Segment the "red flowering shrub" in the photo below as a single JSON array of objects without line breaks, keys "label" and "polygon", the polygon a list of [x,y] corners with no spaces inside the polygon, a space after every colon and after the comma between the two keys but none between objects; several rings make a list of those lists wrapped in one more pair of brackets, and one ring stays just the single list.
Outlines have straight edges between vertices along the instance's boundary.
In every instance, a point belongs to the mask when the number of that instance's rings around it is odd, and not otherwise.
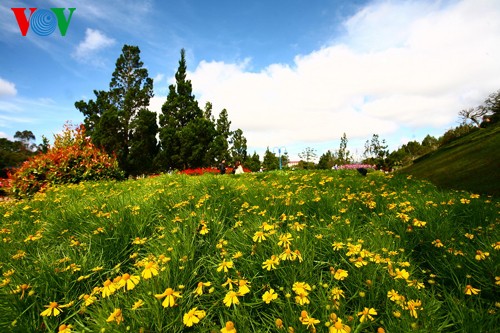
[{"label": "red flowering shrub", "polygon": [[37,155],[24,162],[21,167],[14,171],[16,172],[10,175],[11,183],[11,193],[18,197],[22,196],[31,195],[43,189],[48,185],[57,184],[76,183],[87,180],[116,179],[121,179],[125,176],[119,168],[115,158],[108,155],[103,151],[94,146],[89,138],[85,136],[85,129],[83,125],[73,128],[67,124],[62,134],[54,136],[54,144],[46,153]]}]

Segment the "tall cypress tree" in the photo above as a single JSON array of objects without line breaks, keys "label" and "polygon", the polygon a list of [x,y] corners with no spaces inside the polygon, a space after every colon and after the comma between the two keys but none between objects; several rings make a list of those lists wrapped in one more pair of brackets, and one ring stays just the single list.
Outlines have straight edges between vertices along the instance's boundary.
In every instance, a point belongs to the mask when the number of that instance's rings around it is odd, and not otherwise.
[{"label": "tall cypress tree", "polygon": [[162,107],[162,112],[159,117],[160,121],[160,137],[161,151],[157,163],[162,165],[163,170],[173,168],[181,169],[189,167],[199,167],[212,163],[207,160],[207,152],[215,134],[215,129],[212,120],[204,118],[204,113],[200,108],[192,92],[192,86],[191,81],[186,78],[187,69],[184,49],[182,49],[178,69],[175,75],[176,83],[169,86],[169,93],[166,101]]}]

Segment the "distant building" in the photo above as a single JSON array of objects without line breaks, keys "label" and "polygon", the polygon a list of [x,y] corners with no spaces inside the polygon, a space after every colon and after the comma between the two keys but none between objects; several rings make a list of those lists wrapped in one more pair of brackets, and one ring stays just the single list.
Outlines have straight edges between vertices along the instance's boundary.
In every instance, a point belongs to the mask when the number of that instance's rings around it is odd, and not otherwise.
[{"label": "distant building", "polygon": [[297,166],[298,166],[300,161],[288,161],[287,166],[287,167],[291,168]]}]

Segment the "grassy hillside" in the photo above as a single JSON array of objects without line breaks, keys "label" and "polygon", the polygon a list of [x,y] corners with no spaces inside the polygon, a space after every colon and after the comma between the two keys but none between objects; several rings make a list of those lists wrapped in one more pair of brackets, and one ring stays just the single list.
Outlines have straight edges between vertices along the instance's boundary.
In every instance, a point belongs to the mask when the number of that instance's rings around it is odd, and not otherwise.
[{"label": "grassy hillside", "polygon": [[477,193],[482,193],[491,194],[496,196],[500,196],[500,126],[485,129],[481,129],[455,141],[419,159],[412,165],[401,170],[401,172],[413,175],[416,177],[429,180],[438,186],[447,188],[468,190]]},{"label": "grassy hillside", "polygon": [[305,171],[192,176],[170,175],[119,182],[86,182],[76,185],[54,187],[30,200],[11,200],[0,204],[0,332],[136,332],[250,333],[254,332],[337,333],[408,332],[416,333],[467,332],[497,332],[500,294],[500,242],[498,200],[464,192],[439,190],[429,182],[402,175],[373,172],[363,177],[355,170],[329,170],[313,172]]}]

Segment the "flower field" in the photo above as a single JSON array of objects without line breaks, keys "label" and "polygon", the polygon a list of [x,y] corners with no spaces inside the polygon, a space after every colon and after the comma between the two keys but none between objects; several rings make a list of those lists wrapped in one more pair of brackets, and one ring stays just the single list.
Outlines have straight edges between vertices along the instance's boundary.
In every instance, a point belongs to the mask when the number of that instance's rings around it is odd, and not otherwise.
[{"label": "flower field", "polygon": [[441,191],[429,183],[397,175],[388,175],[375,171],[363,177],[355,170],[250,173],[237,176],[205,174],[196,177],[180,174],[120,182],[104,181],[54,187],[27,200],[0,201],[0,327],[2,332],[258,332],[497,332],[500,309],[500,203],[498,199],[465,192]]}]

